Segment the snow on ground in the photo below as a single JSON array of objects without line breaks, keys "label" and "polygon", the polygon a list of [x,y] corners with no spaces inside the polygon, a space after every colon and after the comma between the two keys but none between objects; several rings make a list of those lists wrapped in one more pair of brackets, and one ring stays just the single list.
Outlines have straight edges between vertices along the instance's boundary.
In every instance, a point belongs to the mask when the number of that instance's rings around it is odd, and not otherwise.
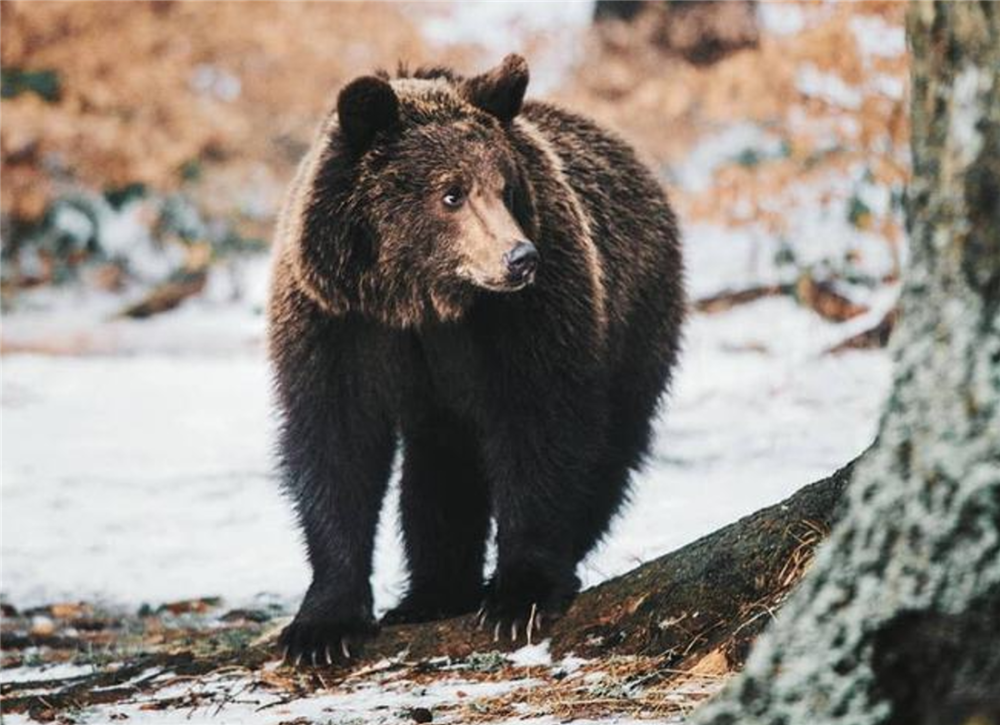
[{"label": "snow on ground", "polygon": [[[272,457],[274,421],[269,400],[269,376],[263,353],[262,283],[250,282],[243,302],[227,302],[224,293],[197,300],[146,322],[108,320],[104,301],[89,308],[83,298],[70,307],[57,296],[55,312],[28,308],[4,317],[4,341],[30,348],[52,339],[72,338],[96,353],[71,356],[9,354],[2,359],[2,519],[3,597],[20,607],[58,600],[92,599],[129,606],[220,594],[234,607],[264,597],[292,606],[306,587],[308,572],[289,505],[278,492]],[[777,501],[849,460],[871,440],[889,372],[884,352],[854,352],[833,356],[821,353],[845,335],[845,327],[829,324],[787,298],[772,298],[712,316],[693,316],[687,329],[685,352],[675,386],[657,426],[657,440],[648,467],[636,477],[633,498],[602,546],[580,568],[587,586],[691,541],[740,516]],[[374,581],[377,607],[389,607],[400,593],[403,571],[393,500],[389,500],[379,535]],[[699,253],[700,236],[689,234],[692,281],[716,278],[725,250],[716,255]],[[249,280],[266,279],[266,261],[259,260],[246,272]]]},{"label": "snow on ground", "polygon": [[[68,286],[25,293],[3,317],[0,462],[2,598],[21,608],[60,600],[88,600],[126,607],[221,595],[229,607],[295,606],[308,583],[308,570],[290,507],[278,491],[272,448],[275,428],[263,345],[267,261],[257,259],[214,270],[206,293],[171,312],[141,322],[116,317],[129,299]],[[681,367],[657,425],[656,441],[647,467],[635,477],[633,496],[602,545],[580,566],[587,587],[682,545],[794,492],[848,462],[872,440],[889,377],[889,358],[883,350],[825,354],[831,346],[878,321],[895,303],[896,289],[856,287],[850,293],[871,312],[842,325],[831,324],[784,296],[690,319]],[[88,723],[124,718],[145,723],[191,721],[278,723],[299,719],[344,725],[412,723],[412,708],[435,708],[435,722],[457,721],[437,708],[460,700],[467,703],[545,684],[531,678],[546,668],[591,682],[581,659],[553,663],[545,642],[510,655],[525,677],[492,682],[470,679],[460,671],[428,684],[378,675],[315,696],[283,702],[273,691],[247,690],[255,683],[237,671],[168,686],[148,698],[88,710]],[[806,267],[821,272],[833,261],[856,256],[872,279],[895,268],[885,240],[851,225],[844,201],[854,197],[881,214],[893,201],[860,167],[830,174],[776,199],[792,230],[785,240],[755,223],[750,208],[740,229],[702,223],[684,228],[692,297],[792,280]],[[445,15],[427,14],[422,24],[432,43],[460,35],[483,47],[484,66],[556,22],[565,31],[545,48],[532,48],[534,92],[554,84],[580,50],[577,33],[592,13],[591,1],[533,6],[504,0],[490,4],[490,20],[458,3]],[[673,186],[694,194],[712,189],[716,171],[749,150],[766,159],[786,153],[780,138],[762,126],[737,122],[705,138],[666,175]],[[373,581],[378,609],[390,607],[401,593],[404,571],[392,493],[380,524]],[[857,90],[832,75],[806,65],[795,78],[800,92],[847,109],[857,107]],[[859,18],[853,28],[871,55],[898,51],[903,33],[875,19]],[[88,673],[92,665],[60,664],[6,669],[2,682],[53,679]],[[808,23],[800,7],[764,4],[763,23],[771,33],[795,33]],[[870,81],[895,97],[903,93],[899,80],[873,74]],[[191,707],[148,708],[169,697],[189,698]],[[554,725],[554,717],[517,717],[506,722]],[[797,263],[782,267],[777,262],[789,244]],[[599,722],[632,725],[640,721],[611,716]],[[6,716],[4,722],[28,722],[24,716]],[[801,119],[818,134],[817,119]],[[854,121],[833,117],[831,127]]]},{"label": "snow on ground", "polygon": [[[417,721],[413,713],[419,709],[432,713],[434,722],[462,723],[466,713],[484,714],[505,699],[513,704],[514,717],[490,720],[498,725],[554,725],[567,720],[537,713],[528,698],[552,686],[551,673],[560,671],[559,687],[611,698],[611,687],[628,688],[601,671],[582,671],[530,657],[505,671],[505,678],[475,676],[461,667],[442,667],[439,677],[415,677],[411,669],[388,660],[366,667],[335,685],[305,697],[292,697],[260,685],[271,675],[277,675],[277,663],[271,664],[255,679],[232,667],[195,680],[148,668],[131,680],[159,682],[163,687],[116,702],[96,705],[73,714],[76,722],[97,723],[124,720],[148,724],[210,721],[221,725],[252,722],[258,725],[305,722],[335,725],[403,725]],[[682,723],[682,713],[719,689],[720,682],[695,676],[677,685],[656,705],[661,709],[657,722]],[[20,668],[4,674],[6,682],[43,680],[90,668],[68,665],[50,667]],[[608,725],[636,725],[649,722],[648,704],[633,706],[646,717],[639,719],[612,714],[597,721],[579,717],[572,722]],[[3,722],[18,723],[34,722],[25,714],[7,714]],[[628,701],[624,691],[616,696]]]},{"label": "snow on ground", "polygon": [[0,671],[0,682],[5,684],[19,682],[39,682],[59,680],[89,675],[95,671],[95,666],[91,664],[81,665],[69,663],[60,663],[56,664],[47,664],[36,667],[22,667],[14,669],[7,669]]},{"label": "snow on ground", "polygon": [[[546,93],[558,84],[583,52],[582,35],[589,25],[593,14],[593,0],[549,0],[545,2],[524,2],[520,0],[491,0],[490,2],[454,3],[443,12],[428,12],[420,4],[409,7],[414,19],[420,24],[423,34],[431,43],[446,46],[458,40],[479,47],[486,68],[494,65],[509,52],[530,52],[532,61],[531,78],[532,93]],[[537,42],[543,35],[545,42]]]},{"label": "snow on ground", "polygon": [[[375,674],[359,685],[338,686],[333,692],[288,700],[283,696],[249,687],[252,683],[243,672],[214,674],[192,683],[185,678],[156,692],[155,696],[140,696],[129,702],[89,708],[86,721],[95,723],[116,720],[140,721],[146,725],[210,721],[215,725],[237,725],[248,722],[258,725],[278,725],[304,718],[306,722],[325,723],[332,725],[400,725],[414,722],[411,712],[416,708],[432,709],[447,703],[451,704],[501,696],[513,690],[538,685],[528,677],[502,681],[472,681],[458,676],[426,684]],[[154,703],[182,698],[192,703],[181,708],[155,709]],[[34,722],[28,715],[7,715],[3,720],[12,724]],[[552,720],[536,718],[516,722],[541,725]],[[224,697],[224,707],[216,704]],[[155,671],[140,676],[155,675]]]},{"label": "snow on ground", "polygon": [[837,356],[818,354],[835,340],[833,327],[783,297],[739,307],[724,315],[693,317],[688,330],[686,349],[675,391],[658,423],[654,455],[637,480],[632,504],[619,519],[604,547],[584,563],[582,577],[592,584],[677,547],[764,506],[781,500],[803,485],[823,477],[851,459],[872,440],[890,367],[883,353],[860,352]]}]

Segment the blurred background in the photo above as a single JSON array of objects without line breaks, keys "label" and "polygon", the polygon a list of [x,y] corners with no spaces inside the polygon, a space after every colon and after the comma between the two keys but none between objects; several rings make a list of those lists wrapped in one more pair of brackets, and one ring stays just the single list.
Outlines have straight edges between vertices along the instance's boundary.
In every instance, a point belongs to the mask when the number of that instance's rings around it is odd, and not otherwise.
[{"label": "blurred background", "polygon": [[[847,461],[870,442],[888,377],[884,343],[892,326],[900,269],[906,259],[901,203],[908,172],[907,61],[901,2],[600,2],[322,3],[316,2],[4,2],[0,6],[2,89],[0,232],[2,236],[3,598],[19,605],[89,597],[128,605],[210,595],[241,601],[266,596],[285,603],[300,595],[308,576],[287,503],[279,497],[273,469],[269,381],[262,347],[270,235],[284,190],[318,123],[344,82],[380,67],[447,63],[468,74],[486,69],[514,50],[527,56],[533,73],[528,97],[549,99],[596,118],[634,144],[662,181],[683,223],[692,307],[684,364],[662,419],[655,454],[637,481],[634,503],[581,573],[587,585],[627,569],[784,496]],[[377,556],[376,604],[387,607],[400,591],[402,570],[391,505],[384,516]]]}]

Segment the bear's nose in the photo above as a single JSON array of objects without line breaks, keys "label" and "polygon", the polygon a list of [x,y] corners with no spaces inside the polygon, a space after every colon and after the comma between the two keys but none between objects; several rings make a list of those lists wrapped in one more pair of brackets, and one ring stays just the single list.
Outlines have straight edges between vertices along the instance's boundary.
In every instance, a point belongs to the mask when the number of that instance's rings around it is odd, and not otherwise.
[{"label": "bear's nose", "polygon": [[503,258],[507,268],[507,278],[509,282],[518,283],[525,281],[533,274],[537,267],[539,256],[537,249],[530,241],[520,241],[511,250],[504,254]]}]

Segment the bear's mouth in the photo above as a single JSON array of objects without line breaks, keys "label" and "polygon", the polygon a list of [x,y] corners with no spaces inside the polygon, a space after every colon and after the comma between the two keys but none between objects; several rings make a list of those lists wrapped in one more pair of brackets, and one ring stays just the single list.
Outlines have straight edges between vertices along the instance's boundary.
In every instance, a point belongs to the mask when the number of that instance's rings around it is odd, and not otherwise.
[{"label": "bear's mouth", "polygon": [[475,288],[496,293],[511,293],[520,291],[534,284],[536,276],[535,270],[513,279],[509,277],[493,278],[480,274],[469,268],[460,270],[460,276]]},{"label": "bear's mouth", "polygon": [[502,293],[511,293],[520,291],[534,284],[535,277],[535,273],[534,271],[517,280],[473,280],[473,284],[477,287],[491,292]]},{"label": "bear's mouth", "polygon": [[505,282],[505,289],[510,292],[522,290],[523,289],[534,284],[536,274],[534,270],[532,271],[520,279],[514,282]]}]

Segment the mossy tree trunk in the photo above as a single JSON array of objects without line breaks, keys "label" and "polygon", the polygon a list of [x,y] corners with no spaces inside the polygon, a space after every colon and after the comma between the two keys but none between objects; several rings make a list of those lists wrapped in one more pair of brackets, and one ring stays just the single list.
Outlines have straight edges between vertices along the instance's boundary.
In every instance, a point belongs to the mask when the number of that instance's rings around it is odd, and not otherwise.
[{"label": "mossy tree trunk", "polygon": [[902,301],[902,319],[893,339],[896,373],[875,446],[860,462],[847,492],[845,514],[817,555],[816,562],[775,622],[754,647],[744,672],[692,719],[701,725],[772,723],[823,725],[1000,723],[1000,5],[988,2],[935,3],[920,1],[911,6],[907,23],[912,55],[912,119],[913,173],[908,209],[911,261]]}]

